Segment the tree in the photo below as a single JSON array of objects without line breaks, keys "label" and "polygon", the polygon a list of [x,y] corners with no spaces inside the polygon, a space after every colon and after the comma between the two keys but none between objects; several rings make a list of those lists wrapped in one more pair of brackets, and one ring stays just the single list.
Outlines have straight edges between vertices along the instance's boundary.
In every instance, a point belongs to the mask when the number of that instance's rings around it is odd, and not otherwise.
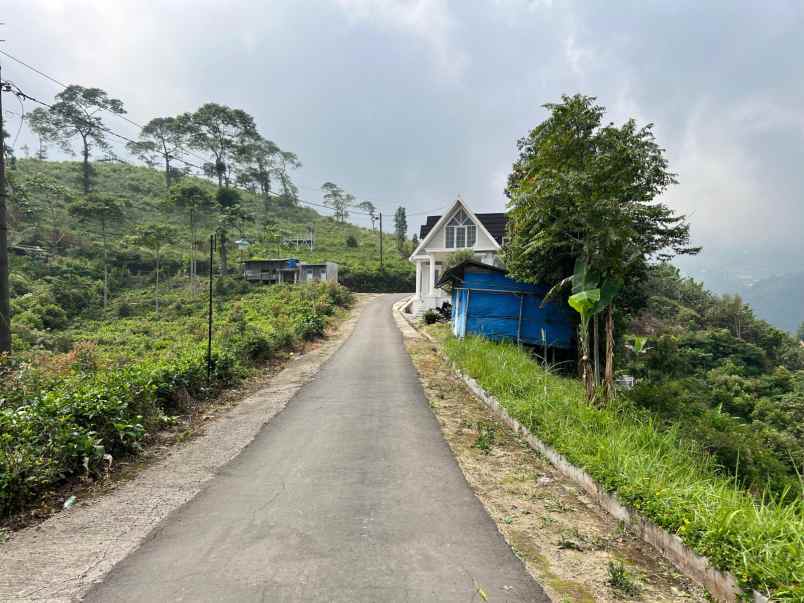
[{"label": "tree", "polygon": [[133,239],[136,244],[141,245],[152,251],[155,258],[155,287],[154,291],[155,313],[158,319],[160,308],[159,290],[160,280],[160,268],[161,252],[163,247],[176,236],[176,229],[169,224],[158,224],[141,225],[137,227]]},{"label": "tree", "polygon": [[372,230],[375,230],[375,226],[377,219],[377,211],[375,206],[372,202],[368,201],[361,201],[357,206],[358,209],[367,213],[369,216]]},{"label": "tree", "polygon": [[228,274],[228,255],[229,233],[233,230],[237,230],[242,236],[245,222],[253,221],[253,216],[242,207],[240,194],[236,189],[222,188],[217,191],[216,198],[218,212],[216,228],[215,230],[219,246],[219,252],[221,260],[221,273],[224,275]]},{"label": "tree", "polygon": [[191,289],[194,293],[197,272],[196,255],[197,236],[196,231],[198,220],[209,213],[212,207],[212,197],[206,188],[194,182],[186,181],[181,181],[171,187],[167,202],[171,206],[183,211],[187,212],[190,231],[190,255],[189,276]]},{"label": "tree", "polygon": [[[604,108],[595,104],[593,96],[562,96],[562,103],[545,105],[551,115],[518,144],[520,154],[509,177],[506,193],[509,197],[508,242],[504,250],[504,260],[513,277],[528,282],[578,285],[569,274],[577,274],[576,263],[580,257],[586,270],[596,277],[584,283],[593,284],[589,291],[621,283],[632,290],[653,259],[668,259],[676,254],[695,254],[701,249],[689,245],[689,228],[684,216],[678,216],[667,206],[655,202],[655,198],[677,181],[670,171],[663,150],[655,141],[651,125],[639,128],[632,119],[619,127],[613,125],[601,126]],[[606,361],[605,380],[608,393],[613,393],[614,299],[606,304]],[[604,309],[596,302],[589,307],[596,313]],[[588,359],[582,359],[586,368]]]},{"label": "tree", "polygon": [[355,197],[350,194],[345,193],[341,187],[331,182],[325,182],[322,186],[324,205],[331,208],[335,211],[335,217],[336,221],[343,223],[349,216],[348,208],[352,206]]},{"label": "tree", "polygon": [[277,171],[278,155],[282,152],[275,143],[260,137],[260,139],[252,142],[240,148],[238,154],[238,183],[252,192],[257,193],[262,197],[265,211],[268,212],[272,178]]},{"label": "tree", "polygon": [[91,189],[92,170],[90,160],[94,148],[107,151],[111,148],[106,137],[108,131],[98,113],[105,111],[119,115],[125,113],[122,101],[109,97],[106,92],[98,88],[87,88],[77,85],[71,85],[56,95],[56,101],[50,109],[38,108],[29,114],[28,121],[31,128],[42,140],[57,142],[65,153],[73,154],[70,141],[78,136],[81,144],[83,193],[88,194]]},{"label": "tree", "polygon": [[797,337],[799,341],[804,342],[804,321],[802,321],[798,328],[797,333]]},{"label": "tree", "polygon": [[187,132],[176,117],[162,117],[153,119],[140,129],[139,141],[127,143],[127,148],[150,167],[154,167],[160,161],[164,167],[166,189],[169,189],[178,172],[171,164],[171,160],[176,157],[187,142]]},{"label": "tree", "polygon": [[407,221],[405,208],[400,206],[396,210],[394,218],[395,231],[397,246],[400,253],[403,254],[407,235]]},{"label": "tree", "polygon": [[192,114],[186,113],[178,117],[178,121],[183,131],[187,132],[189,144],[194,148],[211,154],[214,160],[204,165],[204,169],[208,176],[217,178],[218,188],[231,185],[239,160],[248,152],[248,148],[261,140],[252,116],[241,110],[214,103],[206,103]]},{"label": "tree", "polygon": [[103,287],[103,307],[108,306],[108,227],[123,218],[123,202],[118,198],[112,195],[97,193],[91,193],[73,203],[68,210],[81,221],[97,224],[101,230],[100,235],[102,240],[104,280]]},{"label": "tree", "polygon": [[297,204],[298,198],[298,189],[291,179],[288,172],[289,169],[296,169],[301,167],[301,163],[293,152],[280,151],[278,156],[279,162],[276,172],[278,178],[282,189],[282,196],[285,201],[293,204]]}]

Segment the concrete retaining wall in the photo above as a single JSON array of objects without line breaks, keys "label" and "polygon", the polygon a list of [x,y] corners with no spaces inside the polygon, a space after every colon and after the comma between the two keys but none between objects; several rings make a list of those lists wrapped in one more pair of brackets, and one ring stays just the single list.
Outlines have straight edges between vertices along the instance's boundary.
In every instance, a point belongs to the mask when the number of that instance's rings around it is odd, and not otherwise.
[{"label": "concrete retaining wall", "polygon": [[[697,554],[676,535],[670,533],[643,516],[638,512],[619,501],[616,495],[610,493],[582,469],[574,465],[551,447],[540,440],[508,413],[499,401],[480,386],[478,382],[461,370],[441,352],[453,369],[470,389],[498,418],[519,435],[533,448],[545,456],[557,469],[584,489],[598,505],[619,520],[626,522],[646,542],[655,548],[679,570],[705,587],[715,600],[723,602],[737,601],[744,595],[732,574],[718,570],[711,566],[708,559]],[[768,598],[753,590],[752,595],[753,603],[771,603]],[[419,331],[423,335],[433,341],[427,333]],[[413,322],[399,312],[405,321]]]}]

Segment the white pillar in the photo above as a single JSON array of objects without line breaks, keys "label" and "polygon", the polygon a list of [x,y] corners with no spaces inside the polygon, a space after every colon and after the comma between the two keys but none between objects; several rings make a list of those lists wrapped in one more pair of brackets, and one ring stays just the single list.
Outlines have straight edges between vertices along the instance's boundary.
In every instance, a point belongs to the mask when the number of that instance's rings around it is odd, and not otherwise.
[{"label": "white pillar", "polygon": [[422,287],[421,280],[422,266],[422,262],[417,260],[416,263],[416,299],[421,301],[422,297]]},{"label": "white pillar", "polygon": [[435,282],[436,264],[434,255],[430,255],[429,260],[429,295],[432,296],[435,294]]}]

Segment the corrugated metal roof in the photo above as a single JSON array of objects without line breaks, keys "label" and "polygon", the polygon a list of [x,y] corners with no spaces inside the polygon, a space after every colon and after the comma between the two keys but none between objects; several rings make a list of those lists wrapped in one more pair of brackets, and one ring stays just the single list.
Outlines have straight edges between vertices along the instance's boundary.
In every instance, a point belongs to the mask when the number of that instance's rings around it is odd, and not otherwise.
[{"label": "corrugated metal roof", "polygon": [[[495,213],[479,213],[475,214],[478,219],[489,232],[496,242],[501,245],[505,231],[507,218],[505,212],[499,212]],[[434,216],[427,216],[426,223],[420,227],[420,235],[419,239],[422,240],[426,237],[441,217],[439,214]]]}]

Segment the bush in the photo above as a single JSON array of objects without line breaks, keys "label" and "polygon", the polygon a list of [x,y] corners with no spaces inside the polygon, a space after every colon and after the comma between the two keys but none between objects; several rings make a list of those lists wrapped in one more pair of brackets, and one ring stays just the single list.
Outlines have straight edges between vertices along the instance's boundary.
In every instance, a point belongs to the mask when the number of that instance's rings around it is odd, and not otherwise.
[{"label": "bush", "polygon": [[432,309],[428,309],[423,316],[424,323],[429,325],[438,322],[439,318],[438,314]]},{"label": "bush", "polygon": [[161,426],[163,414],[177,411],[194,399],[203,399],[247,376],[250,367],[296,345],[301,340],[321,336],[335,305],[348,305],[352,295],[342,287],[330,283],[257,289],[234,304],[221,299],[221,313],[216,316],[216,337],[211,360],[211,380],[207,383],[206,318],[184,314],[173,321],[165,319],[156,324],[148,319],[117,320],[99,324],[87,334],[77,336],[78,343],[70,353],[58,355],[43,352],[27,361],[4,358],[0,364],[0,517],[16,511],[43,492],[73,475],[102,473],[105,454],[117,457],[138,452],[147,434]]},{"label": "bush", "polygon": [[345,242],[346,246],[349,248],[357,248],[358,246],[358,242],[355,236],[351,234],[346,237]]},{"label": "bush", "polygon": [[340,271],[339,278],[341,284],[353,291],[360,292],[383,292],[387,293],[400,292],[410,292],[415,291],[415,273],[412,269],[408,270],[373,270],[365,268],[347,268]]}]

